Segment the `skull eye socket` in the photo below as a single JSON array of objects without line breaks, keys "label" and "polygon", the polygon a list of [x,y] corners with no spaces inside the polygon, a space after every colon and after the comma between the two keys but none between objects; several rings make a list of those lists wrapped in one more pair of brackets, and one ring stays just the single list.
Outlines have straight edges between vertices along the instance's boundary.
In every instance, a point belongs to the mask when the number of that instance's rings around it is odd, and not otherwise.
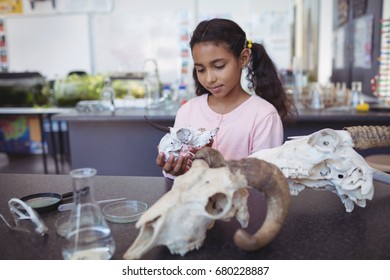
[{"label": "skull eye socket", "polygon": [[221,213],[224,209],[228,201],[226,195],[222,193],[217,193],[210,197],[209,196],[208,202],[205,208],[206,212],[210,214],[211,215],[217,215]]},{"label": "skull eye socket", "polygon": [[328,146],[329,144],[329,142],[328,141],[324,141],[323,144],[324,146]]},{"label": "skull eye socket", "polygon": [[336,148],[340,141],[339,135],[333,131],[328,129],[325,129],[319,133],[313,134],[310,138],[309,137],[308,144],[312,146],[316,146],[320,148],[323,148],[327,150],[333,150]]},{"label": "skull eye socket", "polygon": [[176,134],[178,139],[182,142],[184,143],[188,143],[191,137],[191,132],[190,130],[185,128],[182,128],[178,130]]}]

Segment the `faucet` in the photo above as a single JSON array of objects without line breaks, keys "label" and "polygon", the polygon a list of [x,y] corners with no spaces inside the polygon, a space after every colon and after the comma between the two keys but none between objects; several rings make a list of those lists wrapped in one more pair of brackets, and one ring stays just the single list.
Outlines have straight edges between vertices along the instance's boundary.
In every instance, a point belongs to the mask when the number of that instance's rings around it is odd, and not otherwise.
[{"label": "faucet", "polygon": [[[151,58],[149,58],[144,61],[143,69],[145,72],[146,66],[147,65],[149,61],[150,62],[153,64],[154,68],[154,75],[159,83],[160,81],[159,74],[158,65],[156,60]],[[148,73],[147,73],[148,75],[150,74]]]},{"label": "faucet", "polygon": [[[143,70],[146,74],[146,75],[147,82],[149,82],[151,86],[151,95],[153,102],[153,103],[158,104],[160,101],[160,80],[158,66],[156,59],[149,58],[144,61]],[[152,63],[154,68],[152,72],[149,68],[149,71],[147,65],[151,63],[151,65]]]}]

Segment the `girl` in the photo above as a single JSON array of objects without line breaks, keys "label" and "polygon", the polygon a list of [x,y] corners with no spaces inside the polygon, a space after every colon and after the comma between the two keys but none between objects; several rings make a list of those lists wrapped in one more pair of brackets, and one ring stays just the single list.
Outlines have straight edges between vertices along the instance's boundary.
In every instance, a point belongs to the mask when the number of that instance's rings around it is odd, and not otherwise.
[{"label": "girl", "polygon": [[[281,145],[283,141],[283,123],[293,116],[292,112],[296,111],[293,103],[287,96],[275,66],[262,45],[247,39],[244,31],[234,22],[230,20],[217,18],[201,22],[194,31],[190,43],[194,65],[193,76],[195,83],[195,92],[197,96],[185,103],[178,111],[175,121],[175,127],[190,127],[210,129],[218,127],[219,129],[211,147],[220,151],[226,160],[241,159],[261,149],[266,149]],[[181,157],[175,159],[173,155],[165,162],[163,153],[159,153],[156,162],[162,168],[164,172],[173,175],[180,175],[187,171],[191,164],[191,157]],[[255,94],[251,95],[244,90],[241,84],[241,73],[247,67],[247,79],[249,83],[249,88],[254,90]]]}]

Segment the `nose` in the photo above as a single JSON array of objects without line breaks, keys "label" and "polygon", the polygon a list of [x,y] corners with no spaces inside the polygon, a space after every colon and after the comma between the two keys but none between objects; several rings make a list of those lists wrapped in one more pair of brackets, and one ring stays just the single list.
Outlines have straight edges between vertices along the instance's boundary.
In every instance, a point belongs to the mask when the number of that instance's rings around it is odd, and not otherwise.
[{"label": "nose", "polygon": [[209,70],[207,70],[206,75],[206,81],[208,84],[212,84],[213,83],[217,80],[215,75],[214,75],[213,71]]}]

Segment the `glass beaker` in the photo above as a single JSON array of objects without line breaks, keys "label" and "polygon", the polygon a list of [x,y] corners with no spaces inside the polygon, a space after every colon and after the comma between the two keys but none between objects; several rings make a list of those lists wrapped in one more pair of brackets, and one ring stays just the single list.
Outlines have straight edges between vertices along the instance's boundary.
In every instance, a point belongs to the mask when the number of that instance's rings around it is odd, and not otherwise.
[{"label": "glass beaker", "polygon": [[96,170],[92,168],[82,168],[70,171],[72,179],[73,191],[73,200],[75,205],[72,209],[70,214],[68,226],[62,250],[63,259],[82,260],[103,260],[111,258],[115,251],[115,242],[112,236],[111,231],[106,222],[101,210],[94,197],[94,177],[96,174]]},{"label": "glass beaker", "polygon": [[311,86],[310,92],[311,98],[311,109],[315,109],[315,110],[324,108],[324,103],[322,90],[319,84],[317,83],[313,83]]}]

